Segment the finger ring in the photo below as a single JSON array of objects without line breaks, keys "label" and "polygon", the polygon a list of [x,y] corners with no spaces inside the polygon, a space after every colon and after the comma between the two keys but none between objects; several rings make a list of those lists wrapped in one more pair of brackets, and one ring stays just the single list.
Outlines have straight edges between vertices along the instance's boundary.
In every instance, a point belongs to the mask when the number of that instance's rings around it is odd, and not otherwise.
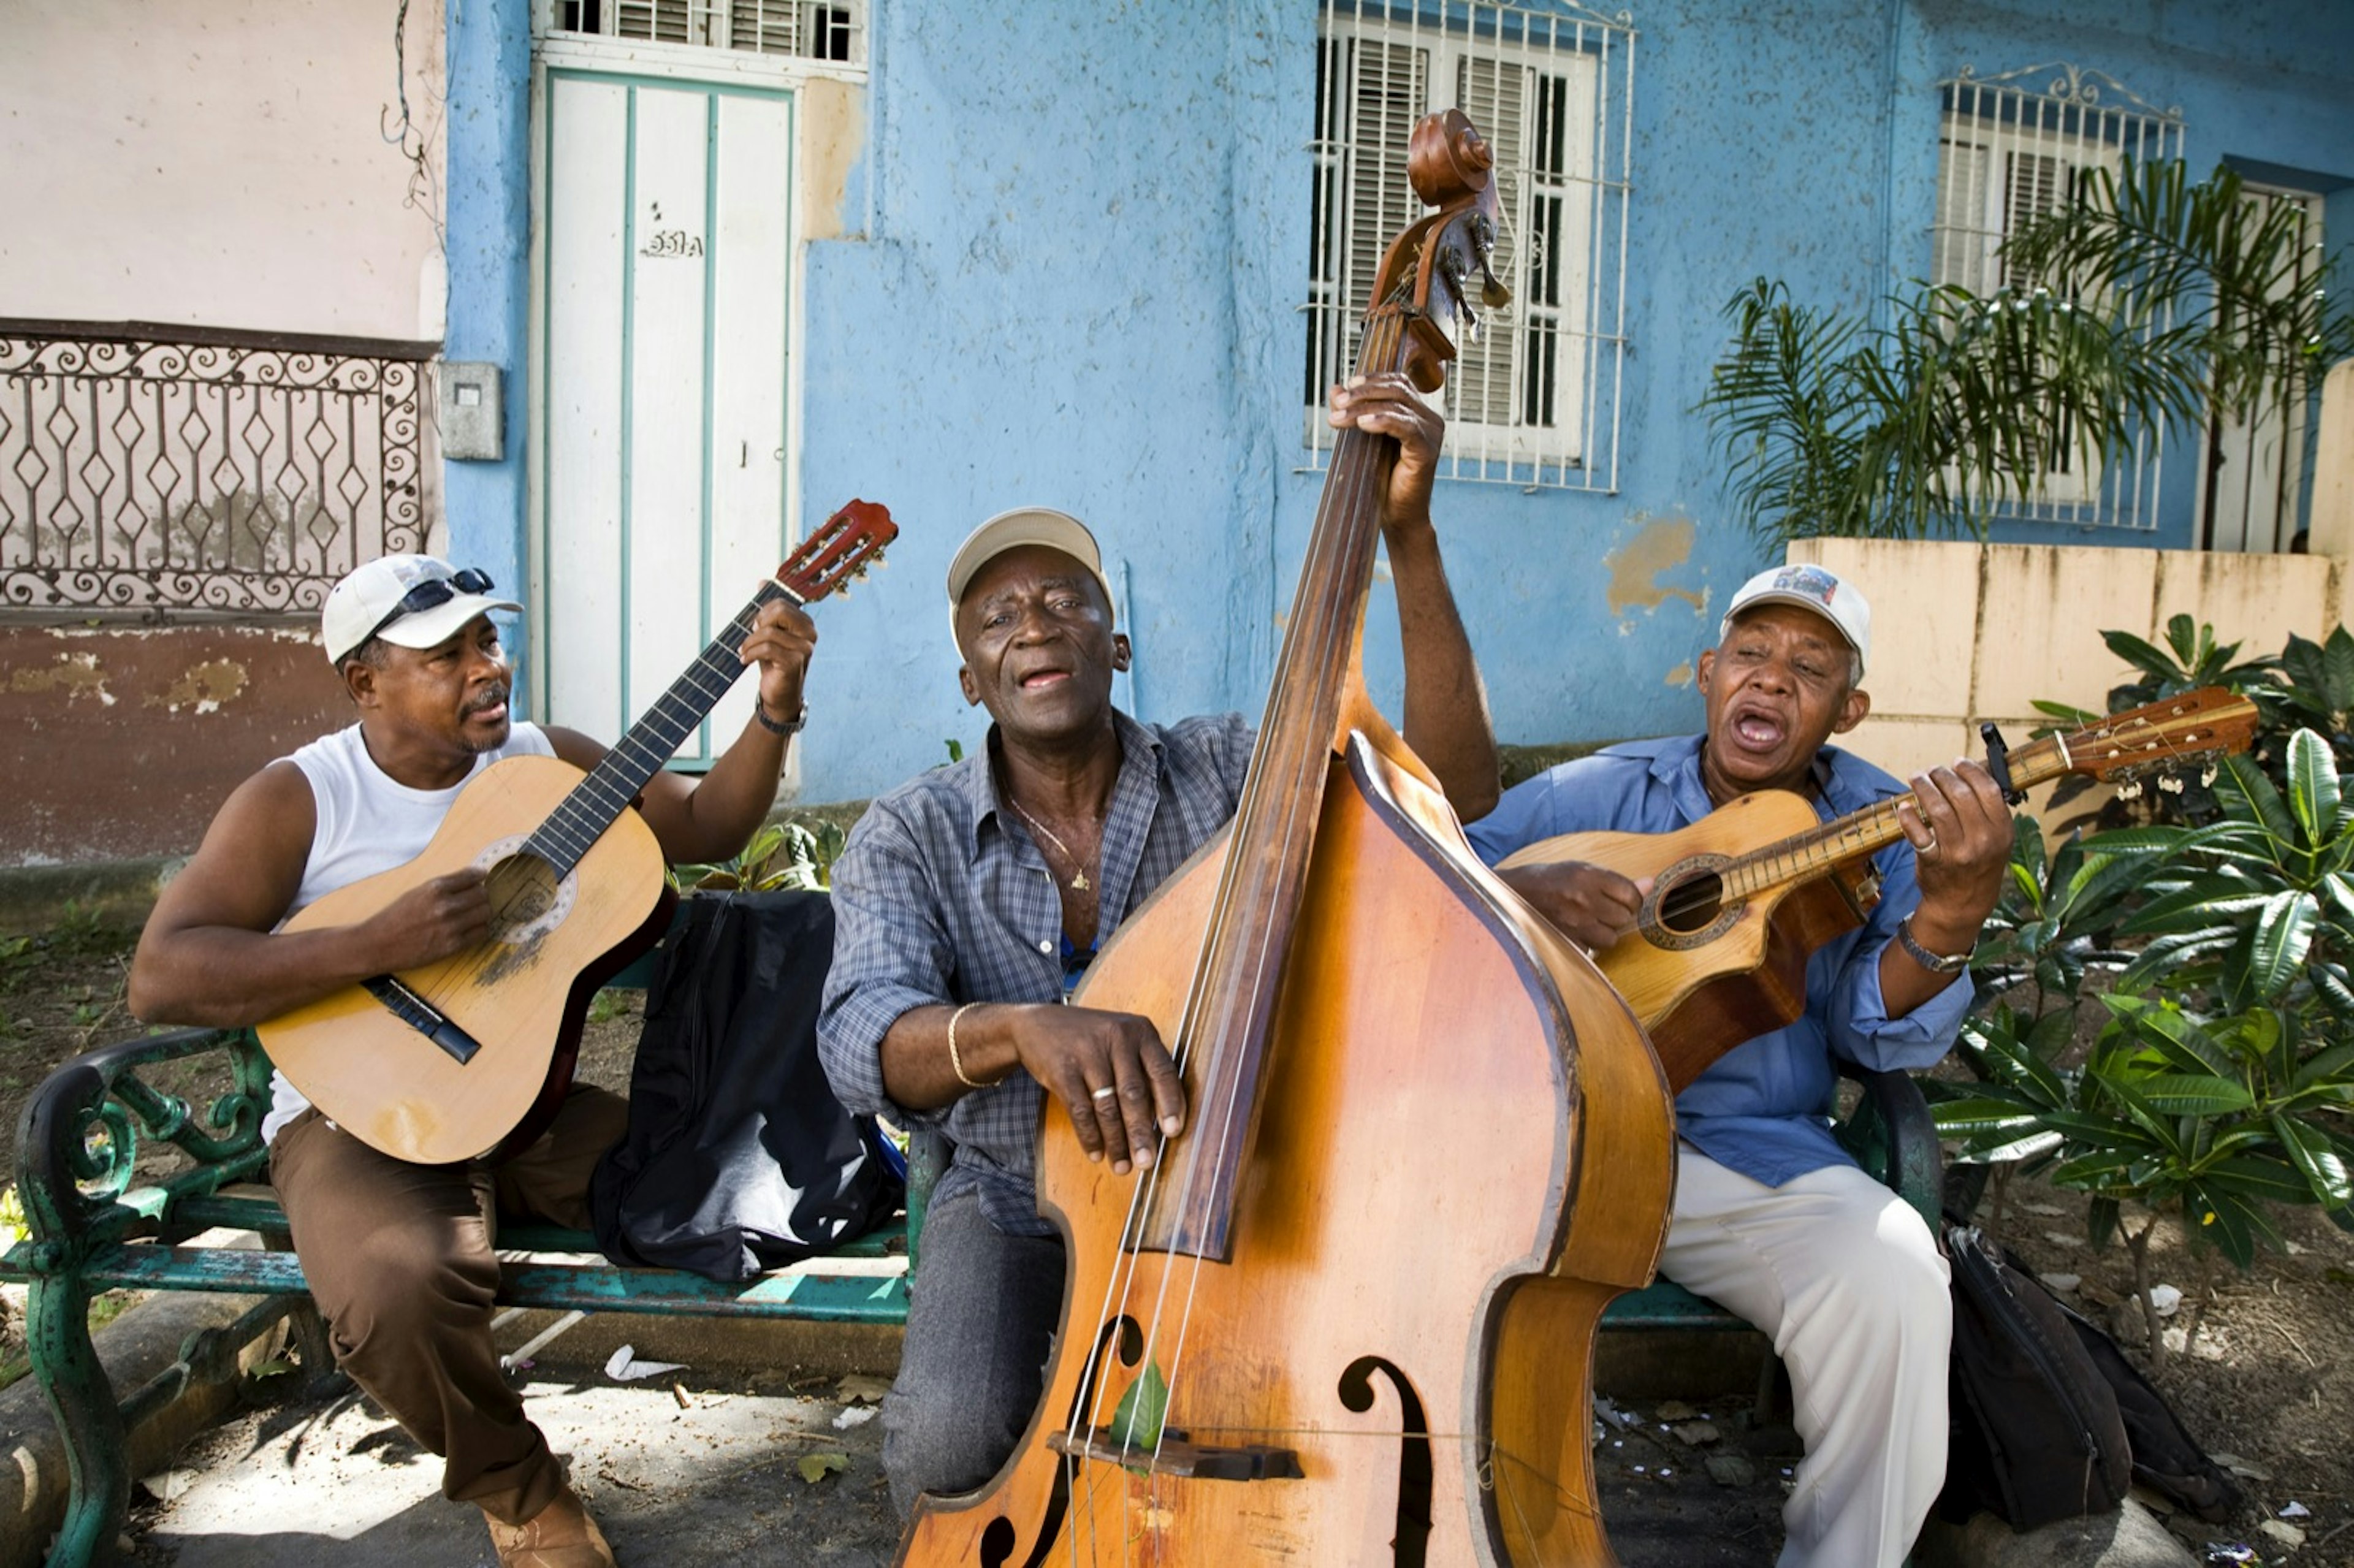
[{"label": "finger ring", "polygon": [[1925,854],[1936,851],[1938,847],[1938,838],[1935,832],[1931,831],[1929,834],[1928,842],[1921,847],[1919,853]]},{"label": "finger ring", "polygon": [[1091,1093],[1091,1097],[1099,1101],[1113,1097],[1117,1092],[1116,1086],[1106,1086],[1094,1089]]}]

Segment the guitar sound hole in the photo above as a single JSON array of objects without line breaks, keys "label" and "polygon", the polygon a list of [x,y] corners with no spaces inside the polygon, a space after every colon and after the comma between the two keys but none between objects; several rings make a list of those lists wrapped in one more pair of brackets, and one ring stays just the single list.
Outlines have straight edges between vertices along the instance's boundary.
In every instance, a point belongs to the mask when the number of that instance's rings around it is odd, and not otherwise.
[{"label": "guitar sound hole", "polygon": [[552,867],[534,855],[517,853],[504,858],[492,866],[486,876],[486,887],[492,905],[493,936],[501,938],[543,916],[555,904],[560,885]]},{"label": "guitar sound hole", "polygon": [[1690,935],[1705,929],[1718,917],[1723,906],[1723,879],[1714,872],[1698,872],[1670,888],[1658,901],[1659,925],[1676,935]]}]

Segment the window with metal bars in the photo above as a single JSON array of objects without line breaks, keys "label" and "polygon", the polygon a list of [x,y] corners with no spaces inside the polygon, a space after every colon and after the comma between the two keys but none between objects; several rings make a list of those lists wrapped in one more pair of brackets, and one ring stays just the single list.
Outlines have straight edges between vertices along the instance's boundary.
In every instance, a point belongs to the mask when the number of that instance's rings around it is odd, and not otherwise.
[{"label": "window with metal bars", "polygon": [[557,32],[729,49],[806,58],[855,63],[864,58],[864,4],[830,4],[821,0],[555,0],[553,21]]},{"label": "window with metal bars", "polygon": [[1306,349],[1302,388],[1306,440],[1315,467],[1326,461],[1332,433],[1322,419],[1326,387],[1352,369],[1383,249],[1423,210],[1407,180],[1407,141],[1416,121],[1430,111],[1460,106],[1495,151],[1500,229],[1494,264],[1514,300],[1457,336],[1458,354],[1442,399],[1449,428],[1442,471],[1451,477],[1552,487],[1616,489],[1618,395],[1623,367],[1628,128],[1634,36],[1624,14],[1613,19],[1568,4],[1422,5],[1404,0],[1322,0],[1317,66]]},{"label": "window with metal bars", "polygon": [[[1933,281],[1984,294],[2037,287],[2035,278],[2014,276],[1999,250],[2012,233],[2038,216],[2083,199],[2094,169],[2117,173],[2127,157],[2138,164],[2180,157],[2183,123],[2179,111],[2154,110],[2109,77],[2067,65],[2044,65],[1979,80],[1967,69],[1941,85],[1943,106],[1935,218],[1932,228]],[[2002,514],[2038,520],[2148,529],[2156,526],[2163,431],[2156,427],[2137,434],[2121,461],[2104,461],[2102,452],[2062,441],[2024,495],[2001,507]]]}]

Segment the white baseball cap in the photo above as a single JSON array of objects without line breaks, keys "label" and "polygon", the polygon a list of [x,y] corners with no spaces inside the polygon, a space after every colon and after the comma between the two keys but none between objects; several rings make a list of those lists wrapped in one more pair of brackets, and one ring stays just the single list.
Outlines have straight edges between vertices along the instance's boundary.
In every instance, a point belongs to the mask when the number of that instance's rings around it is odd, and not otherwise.
[{"label": "white baseball cap", "polygon": [[1099,546],[1091,532],[1075,517],[1059,511],[1037,506],[1005,511],[983,522],[968,535],[952,557],[947,575],[947,590],[953,634],[955,610],[973,577],[991,560],[1010,550],[1033,544],[1051,547],[1076,559],[1094,577],[1102,588],[1107,605],[1117,612],[1117,601],[1104,570]]},{"label": "white baseball cap", "polygon": [[374,636],[408,648],[429,648],[442,641],[477,616],[491,610],[522,611],[522,604],[491,596],[492,579],[477,568],[456,569],[441,558],[422,555],[387,555],[363,564],[343,577],[329,593],[322,612],[323,640],[330,662],[338,665]]},{"label": "white baseball cap", "polygon": [[1859,678],[1869,657],[1871,611],[1861,593],[1821,566],[1802,563],[1767,568],[1748,579],[1734,594],[1720,624],[1720,641],[1729,633],[1735,619],[1746,609],[1761,604],[1787,603],[1809,609],[1831,622],[1857,654]]}]

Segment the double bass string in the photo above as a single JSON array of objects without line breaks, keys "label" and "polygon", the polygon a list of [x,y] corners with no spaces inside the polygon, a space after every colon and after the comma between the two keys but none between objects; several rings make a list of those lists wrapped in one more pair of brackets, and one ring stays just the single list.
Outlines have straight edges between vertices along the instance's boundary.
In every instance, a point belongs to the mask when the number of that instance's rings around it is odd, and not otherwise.
[{"label": "double bass string", "polygon": [[[1269,754],[1269,768],[1291,770],[1277,807],[1281,821],[1276,865],[1285,864],[1320,816],[1322,790],[1314,776],[1329,770],[1330,725],[1316,726],[1316,704],[1308,704],[1305,720],[1326,734],[1303,733],[1298,686],[1282,676],[1299,666],[1329,673],[1336,694],[1341,654],[1357,631],[1358,619],[1351,610],[1362,573],[1329,570],[1301,585],[1302,609],[1315,611],[1308,627],[1295,615],[1293,626],[1303,636],[1319,639],[1296,652],[1288,647],[1262,731],[1281,749]],[[1310,562],[1339,556],[1349,540],[1332,537],[1343,525],[1332,519],[1366,517],[1381,476],[1372,446],[1353,429],[1341,433]],[[1203,1255],[1198,1246],[1185,1257],[1187,1282],[1165,1380],[1174,1401],[1202,1275]],[[1242,940],[1257,947],[1244,968],[1257,989],[1280,984],[1268,950],[1279,923],[1262,922]],[[1399,334],[1394,310],[1376,314],[1361,364],[1380,365],[1394,352]],[[1239,1135],[1237,1121],[1246,1097],[1227,1094],[1215,1139],[1215,1164],[1222,1166]],[[1214,963],[1225,954],[1235,903],[1223,889],[1207,950]],[[1148,1353],[1162,1338],[1172,1270],[1164,1268],[1147,1337]],[[1236,845],[1242,842],[1241,827],[1257,824],[1272,784],[1255,779],[1248,824],[1238,821]],[[1184,1015],[1190,1026],[1206,979],[1198,968]],[[1202,1158],[1190,1160],[1180,1193],[1189,1195],[1202,1173]],[[1199,1043],[1189,1026],[1181,1033],[1181,1045],[1190,1056]],[[1167,1441],[1165,1424],[1154,1448],[1156,1463]],[[1221,1057],[1213,1042],[1207,1065],[1214,1067]],[[1158,1198],[1160,1165],[1149,1184]],[[1237,880],[1236,863],[1230,861],[1227,882]]]}]

